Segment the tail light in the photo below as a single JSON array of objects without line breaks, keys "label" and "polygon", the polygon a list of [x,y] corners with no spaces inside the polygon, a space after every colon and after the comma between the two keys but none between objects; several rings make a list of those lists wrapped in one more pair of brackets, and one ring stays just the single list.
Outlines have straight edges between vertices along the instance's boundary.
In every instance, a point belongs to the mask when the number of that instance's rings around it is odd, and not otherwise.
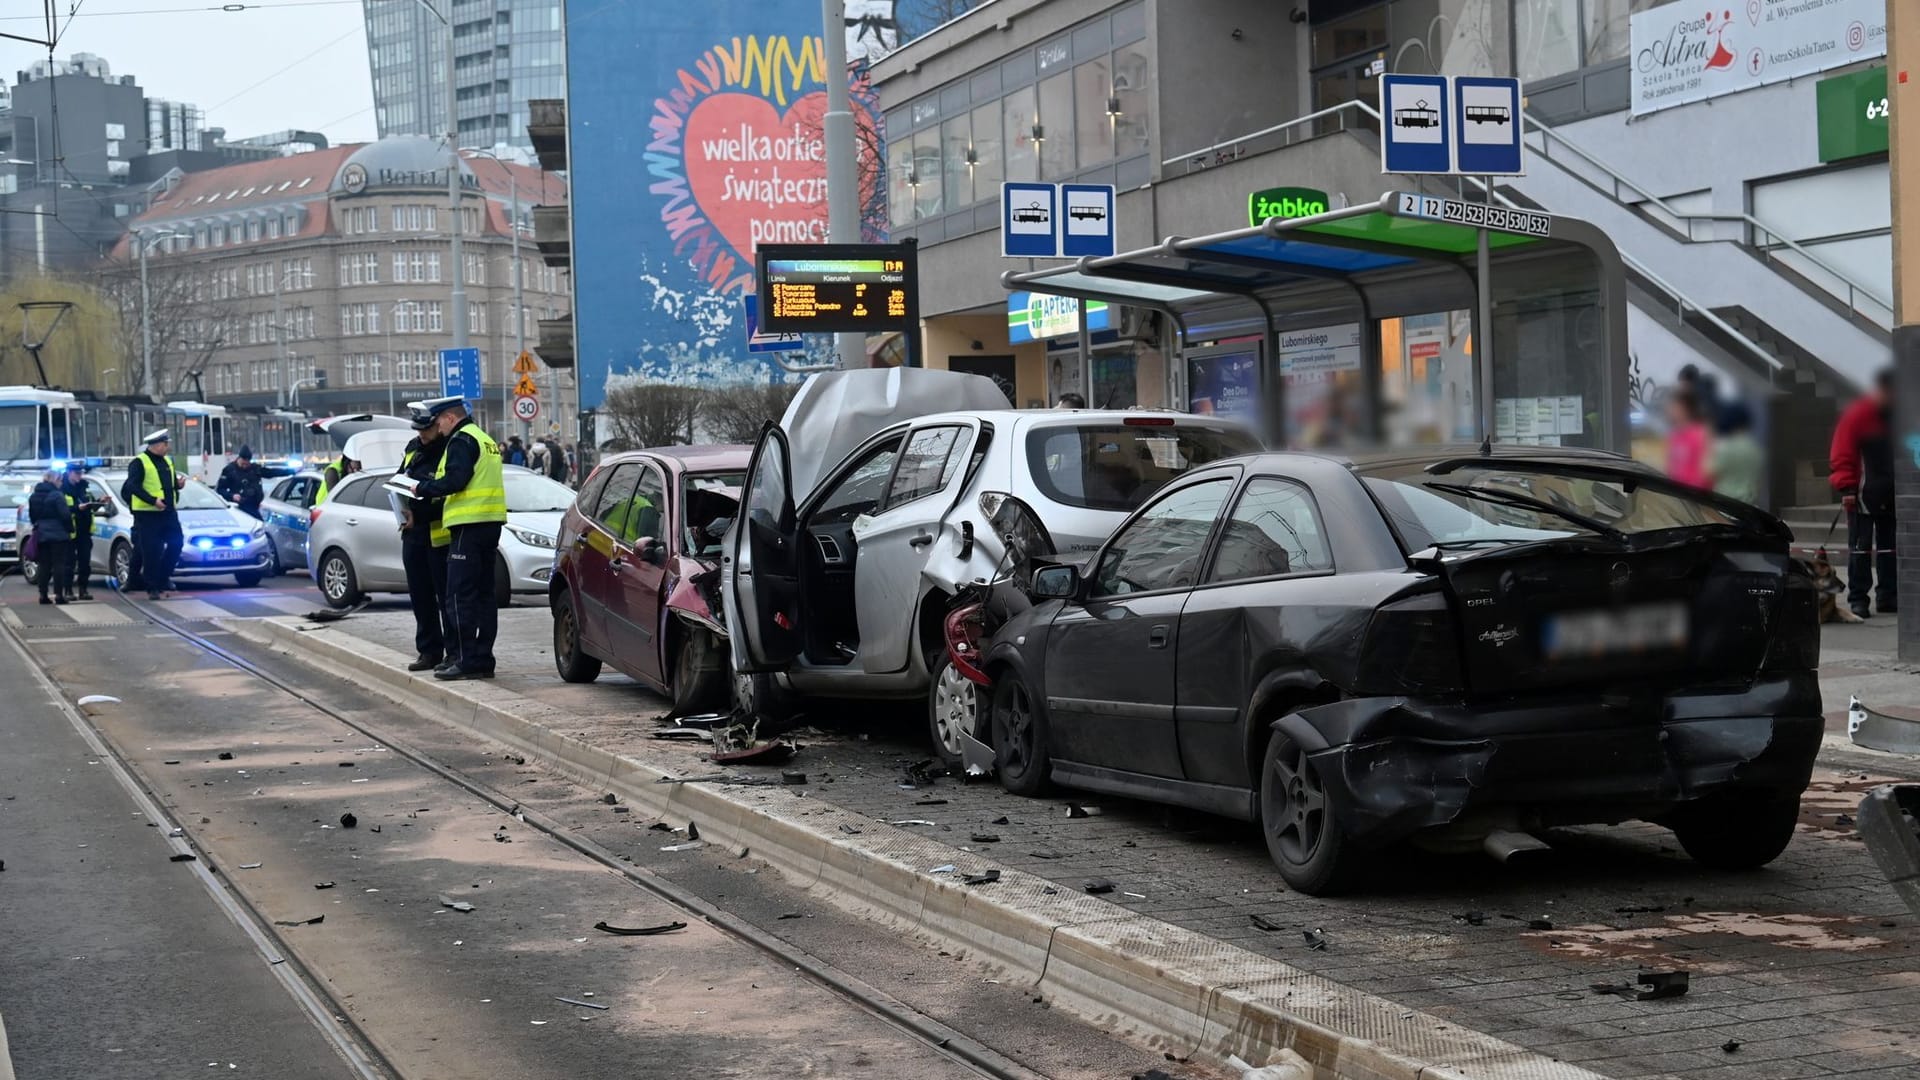
[{"label": "tail light", "polygon": [[1360,655],[1358,682],[1364,692],[1394,694],[1459,693],[1465,689],[1459,639],[1447,598],[1439,592],[1430,592],[1381,605],[1369,622]]},{"label": "tail light", "polygon": [[1146,427],[1171,427],[1176,425],[1175,419],[1169,416],[1129,416],[1122,420],[1123,426]]},{"label": "tail light", "polygon": [[309,520],[310,528],[317,523],[322,511],[320,507],[313,507],[309,513]]},{"label": "tail light", "polygon": [[991,680],[980,666],[982,659],[982,639],[985,633],[984,603],[972,603],[959,606],[950,611],[944,620],[944,634],[948,655],[956,670],[966,679],[982,686],[990,685]]}]

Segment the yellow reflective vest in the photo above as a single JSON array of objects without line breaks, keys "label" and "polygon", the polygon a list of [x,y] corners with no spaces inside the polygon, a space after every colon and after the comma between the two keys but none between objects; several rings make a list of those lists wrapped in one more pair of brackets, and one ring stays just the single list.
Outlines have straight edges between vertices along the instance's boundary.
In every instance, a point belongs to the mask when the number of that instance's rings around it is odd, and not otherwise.
[{"label": "yellow reflective vest", "polygon": [[[447,529],[467,525],[489,523],[505,523],[507,519],[502,453],[498,443],[477,425],[466,425],[455,430],[449,439],[473,438],[479,449],[471,477],[464,489],[449,494],[445,500],[440,524]],[[443,453],[435,473],[435,479],[444,477],[451,445]]]}]

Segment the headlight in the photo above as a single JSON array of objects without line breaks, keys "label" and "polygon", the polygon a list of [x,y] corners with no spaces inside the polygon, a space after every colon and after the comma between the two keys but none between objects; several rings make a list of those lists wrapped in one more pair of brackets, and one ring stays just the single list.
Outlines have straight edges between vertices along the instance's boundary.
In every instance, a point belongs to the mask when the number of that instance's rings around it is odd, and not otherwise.
[{"label": "headlight", "polygon": [[264,523],[256,521],[250,531],[250,535],[255,538],[260,538],[266,535]]},{"label": "headlight", "polygon": [[555,548],[555,537],[510,525],[506,530],[521,543],[532,547],[550,549]]}]

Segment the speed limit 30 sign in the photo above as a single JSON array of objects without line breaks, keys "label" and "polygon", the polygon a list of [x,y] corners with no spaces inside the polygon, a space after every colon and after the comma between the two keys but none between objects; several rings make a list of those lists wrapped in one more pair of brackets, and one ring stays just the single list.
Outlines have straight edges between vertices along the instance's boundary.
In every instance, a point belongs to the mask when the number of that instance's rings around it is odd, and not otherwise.
[{"label": "speed limit 30 sign", "polygon": [[515,397],[513,405],[514,415],[523,422],[531,422],[539,415],[540,407],[536,397],[525,395]]}]

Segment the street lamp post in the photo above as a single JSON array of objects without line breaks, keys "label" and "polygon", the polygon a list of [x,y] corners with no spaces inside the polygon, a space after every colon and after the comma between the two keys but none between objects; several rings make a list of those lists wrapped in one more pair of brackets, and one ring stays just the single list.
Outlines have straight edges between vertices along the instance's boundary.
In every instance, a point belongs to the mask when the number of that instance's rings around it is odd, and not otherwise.
[{"label": "street lamp post", "polygon": [[467,300],[461,222],[460,154],[458,147],[457,91],[454,10],[454,0],[444,0],[445,13],[435,9],[428,0],[416,0],[418,6],[443,24],[445,31],[444,63],[448,154],[448,200],[450,255],[452,263],[451,312],[453,323],[451,342],[452,348],[467,348],[469,343]]},{"label": "street lamp post", "polygon": [[408,299],[403,298],[394,301],[392,317],[388,320],[386,336],[387,353],[386,357],[387,379],[389,394],[389,415],[396,415],[395,381],[398,361],[393,349],[393,334],[394,324],[398,321],[400,312],[413,303]]}]

